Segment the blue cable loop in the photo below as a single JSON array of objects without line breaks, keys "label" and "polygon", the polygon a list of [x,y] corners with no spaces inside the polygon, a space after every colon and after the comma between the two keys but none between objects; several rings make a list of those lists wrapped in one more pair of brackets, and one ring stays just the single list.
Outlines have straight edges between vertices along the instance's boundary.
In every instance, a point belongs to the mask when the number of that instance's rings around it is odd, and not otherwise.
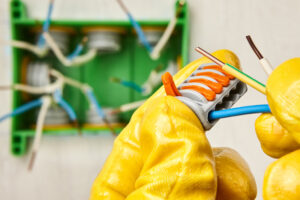
[{"label": "blue cable loop", "polygon": [[223,110],[209,112],[209,119],[210,121],[222,118],[224,118],[236,116],[249,114],[260,113],[269,113],[271,112],[270,108],[268,104],[265,104],[261,105],[256,105],[241,107],[234,108]]},{"label": "blue cable loop", "polygon": [[41,98],[39,99],[37,99],[27,103],[17,108],[12,112],[5,115],[0,118],[0,122],[1,122],[10,117],[12,117],[23,113],[29,110],[39,106],[43,103]]},{"label": "blue cable loop", "polygon": [[[53,3],[51,2],[48,9],[47,17],[43,25],[43,32],[48,32],[50,25],[52,12],[53,10]],[[41,35],[39,36],[38,45],[40,48],[44,47],[45,43],[45,39],[44,39],[43,35]]]},{"label": "blue cable loop", "polygon": [[61,91],[60,90],[56,90],[53,95],[53,96],[55,100],[67,113],[71,120],[71,121],[75,121],[77,118],[76,114],[72,107],[71,107],[69,103],[66,102],[63,98],[61,94]]},{"label": "blue cable loop", "polygon": [[67,59],[72,60],[78,56],[82,51],[83,49],[83,45],[82,44],[78,44],[74,51],[67,57]]},{"label": "blue cable loop", "polygon": [[121,80],[121,83],[122,85],[133,89],[140,93],[141,93],[145,90],[144,89],[135,83],[133,82]]},{"label": "blue cable loop", "polygon": [[102,118],[105,118],[105,114],[103,110],[98,102],[94,93],[92,90],[88,90],[86,94],[87,94],[87,96],[91,103],[95,106],[97,114]]},{"label": "blue cable loop", "polygon": [[147,51],[151,53],[153,49],[153,48],[147,40],[144,34],[144,33],[141,28],[137,21],[136,21],[130,13],[126,14],[128,15],[129,20],[133,26],[137,33],[139,39],[145,47],[147,50]]}]

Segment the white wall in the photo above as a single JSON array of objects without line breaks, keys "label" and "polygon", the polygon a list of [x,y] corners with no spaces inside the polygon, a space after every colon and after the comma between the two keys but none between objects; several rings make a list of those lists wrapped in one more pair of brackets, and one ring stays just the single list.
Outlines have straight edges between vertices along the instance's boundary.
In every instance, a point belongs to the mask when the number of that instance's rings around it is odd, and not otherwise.
[{"label": "white wall", "polygon": [[[239,56],[244,70],[264,83],[268,78],[259,66],[256,58],[245,39],[245,35],[250,34],[262,52],[271,62],[275,66],[290,58],[298,56],[300,44],[299,12],[300,1],[294,0],[247,0],[189,0],[191,23],[190,46],[191,60],[198,58],[199,54],[192,50],[199,45],[208,50],[212,51],[223,48],[227,48],[233,51]],[[36,200],[65,199],[80,200],[88,198],[90,187],[94,179],[112,148],[113,139],[109,136],[102,136],[44,137],[33,173],[28,174],[26,170],[28,157],[16,158],[11,156],[9,152],[9,121],[0,124],[0,199],[12,200],[27,199]],[[248,162],[256,178],[258,189],[258,199],[262,199],[261,194],[263,175],[266,168],[272,160],[262,152],[254,130],[254,121],[258,115],[253,115],[221,120],[211,131],[207,133],[212,146],[227,146],[232,147],[239,151]],[[86,1],[76,0],[55,0],[54,18],[100,19],[109,18],[126,18],[113,0],[90,0]],[[168,19],[172,14],[173,0],[124,0],[134,15],[140,19]],[[0,43],[0,85],[9,84],[11,79],[10,49]],[[0,0],[0,41],[7,40],[9,36],[8,7],[8,0]],[[26,0],[30,16],[43,19],[47,6],[47,0]],[[250,87],[248,93],[238,102],[237,106],[267,103],[265,97]],[[1,92],[0,114],[8,113],[10,105],[10,92]],[[147,10],[142,8],[152,8]]]}]

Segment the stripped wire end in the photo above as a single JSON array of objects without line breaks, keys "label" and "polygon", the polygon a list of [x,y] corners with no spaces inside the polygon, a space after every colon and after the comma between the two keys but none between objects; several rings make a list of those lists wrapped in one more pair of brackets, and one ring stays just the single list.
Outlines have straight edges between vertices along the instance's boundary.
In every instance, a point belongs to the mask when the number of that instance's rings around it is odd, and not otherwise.
[{"label": "stripped wire end", "polygon": [[218,65],[220,66],[224,66],[226,64],[224,63],[209,53],[203,49],[199,47],[198,46],[195,50],[212,61]]},{"label": "stripped wire end", "polygon": [[119,5],[123,10],[126,14],[130,14],[129,10],[128,9],[125,5],[122,0],[117,0],[117,1]]},{"label": "stripped wire end", "polygon": [[111,77],[110,80],[112,82],[120,84],[124,86],[125,87],[131,88],[132,89],[140,93],[144,92],[145,89],[134,82],[130,81],[126,81],[115,77]]},{"label": "stripped wire end", "polygon": [[84,36],[82,40],[81,45],[84,46],[88,41],[88,37],[86,36]]},{"label": "stripped wire end", "polygon": [[38,154],[34,151],[32,151],[29,162],[28,166],[28,170],[29,172],[32,171],[36,157],[36,154]]},{"label": "stripped wire end", "polygon": [[108,128],[112,134],[112,135],[117,136],[117,134],[114,129],[110,123],[105,116],[104,118],[103,116],[103,121]]},{"label": "stripped wire end", "polygon": [[161,64],[157,66],[154,70],[154,71],[158,73],[160,71],[163,69],[163,65]]},{"label": "stripped wire end", "polygon": [[0,86],[0,90],[8,90],[13,89],[13,86]]},{"label": "stripped wire end", "polygon": [[259,60],[263,59],[264,58],[260,51],[258,50],[252,39],[250,35],[247,35],[246,38],[249,44],[254,52],[257,56]]},{"label": "stripped wire end", "polygon": [[272,66],[269,61],[265,58],[263,56],[257,48],[252,39],[250,35],[246,36],[246,38],[249,44],[254,52],[258,58],[260,63],[267,75],[270,75],[271,74],[273,70]]},{"label": "stripped wire end", "polygon": [[120,108],[116,108],[112,110],[107,114],[113,115],[121,113],[121,109]]},{"label": "stripped wire end", "polygon": [[112,82],[117,83],[121,83],[121,79],[120,79],[116,77],[111,77],[109,80]]},{"label": "stripped wire end", "polygon": [[78,133],[81,137],[82,133],[81,129],[77,120],[74,120],[72,123],[74,127],[78,130]]},{"label": "stripped wire end", "polygon": [[176,10],[175,15],[177,19],[180,15],[182,11],[184,4],[185,6],[186,1],[184,0],[180,0],[178,5],[179,5]]}]

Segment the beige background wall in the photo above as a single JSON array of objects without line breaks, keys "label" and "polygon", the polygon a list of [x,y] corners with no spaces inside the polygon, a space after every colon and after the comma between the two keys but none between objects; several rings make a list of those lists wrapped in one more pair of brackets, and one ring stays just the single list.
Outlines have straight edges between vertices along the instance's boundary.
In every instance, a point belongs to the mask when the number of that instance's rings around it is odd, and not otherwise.
[{"label": "beige background wall", "polygon": [[[192,61],[200,56],[193,50],[195,46],[200,45],[210,51],[225,48],[232,50],[239,56],[244,70],[262,82],[266,81],[267,77],[258,64],[256,58],[245,40],[245,35],[251,34],[264,55],[269,58],[270,62],[275,66],[290,58],[299,56],[300,39],[299,16],[300,1],[296,0],[242,0],[188,0],[191,14],[190,55]],[[0,199],[11,200],[22,200],[26,199],[35,200],[80,200],[88,198],[90,187],[94,179],[112,148],[113,140],[111,136],[55,137],[48,136],[44,137],[33,173],[27,173],[26,169],[28,157],[16,158],[11,156],[9,150],[9,121],[0,124]],[[262,151],[254,132],[254,121],[258,115],[253,115],[221,120],[211,131],[207,133],[212,146],[228,146],[238,150],[248,162],[256,178],[258,186],[258,199],[261,199],[261,190],[264,171],[272,159],[268,158]],[[114,0],[56,0],[54,11],[54,18],[100,19],[109,18],[119,18],[126,19]],[[134,15],[139,19],[168,19],[172,14],[173,0],[124,0]],[[9,84],[11,78],[10,49],[1,43],[0,52],[0,85]],[[0,41],[9,39],[8,0],[0,0]],[[44,18],[48,0],[26,0],[30,16],[38,18]],[[237,106],[267,103],[265,97],[249,87],[248,93],[238,102]],[[11,99],[10,92],[0,91],[0,115],[9,112]]]}]

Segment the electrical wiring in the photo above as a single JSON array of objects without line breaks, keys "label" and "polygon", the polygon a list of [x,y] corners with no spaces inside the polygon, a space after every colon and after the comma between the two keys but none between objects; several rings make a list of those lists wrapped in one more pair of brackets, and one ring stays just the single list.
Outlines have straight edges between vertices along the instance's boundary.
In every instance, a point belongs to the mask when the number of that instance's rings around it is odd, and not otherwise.
[{"label": "electrical wiring", "polygon": [[44,32],[43,34],[46,41],[46,42],[59,60],[64,65],[68,67],[74,66],[78,66],[93,59],[96,55],[97,54],[97,50],[95,49],[91,49],[84,55],[78,56],[74,58],[71,60],[65,57],[62,52],[57,45],[54,40],[48,32]]},{"label": "electrical wiring", "polygon": [[258,58],[261,66],[262,66],[267,75],[270,75],[271,74],[273,70],[272,66],[268,60],[264,57],[263,56],[259,50],[257,48],[252,39],[250,35],[247,35],[246,38],[250,46]]},{"label": "electrical wiring", "polygon": [[54,99],[56,103],[62,107],[67,113],[69,117],[71,120],[72,122],[77,121],[77,117],[75,112],[71,106],[67,103],[68,102],[64,100],[61,93],[61,90],[56,90],[53,94]]},{"label": "electrical wiring", "polygon": [[140,25],[139,24],[133,17],[125,5],[122,1],[123,0],[117,0],[118,3],[123,10],[126,14],[127,15],[130,22],[134,28],[136,32],[141,43],[142,43],[149,53],[151,53],[153,49],[153,48],[146,38],[144,33]]},{"label": "electrical wiring", "polygon": [[22,84],[14,84],[12,87],[13,89],[18,90],[25,92],[27,92],[33,94],[43,94],[48,93],[48,94],[52,93],[58,89],[63,87],[63,80],[61,79],[57,79],[55,82],[46,86],[39,87],[35,87]]},{"label": "electrical wiring", "polygon": [[17,108],[12,112],[1,117],[0,118],[0,122],[1,122],[7,119],[7,118],[15,116],[23,113],[32,109],[41,105],[42,103],[42,99],[38,99],[34,100],[25,104],[24,104]]},{"label": "electrical wiring", "polygon": [[160,54],[162,50],[165,46],[169,40],[176,26],[177,20],[181,11],[181,10],[185,3],[185,0],[181,0],[180,2],[179,0],[179,5],[178,9],[175,14],[170,21],[166,29],[161,37],[159,41],[155,46],[153,49],[153,50],[150,55],[153,60],[157,60],[160,56]]},{"label": "electrical wiring", "polygon": [[144,89],[135,83],[131,81],[127,81],[119,79],[120,78],[113,77],[109,79],[112,80],[110,81],[117,83],[118,83],[126,87],[128,87],[140,93],[141,93],[145,90]]},{"label": "electrical wiring", "polygon": [[27,50],[33,53],[39,57],[41,58],[46,56],[48,52],[48,48],[42,48],[38,46],[31,44],[27,42],[21,41],[11,40],[13,41],[8,42],[8,46],[9,45],[13,47]]},{"label": "electrical wiring", "polygon": [[105,113],[98,102],[94,93],[92,89],[91,89],[87,91],[87,96],[90,101],[96,110],[97,113],[102,119],[105,124],[110,130],[113,135],[117,135],[115,131],[111,125],[110,124],[106,117],[106,114]]},{"label": "electrical wiring", "polygon": [[58,71],[53,69],[51,69],[49,73],[50,73],[51,76],[56,77],[56,78],[61,80],[65,83],[84,91],[88,88],[90,87],[86,84],[83,84],[78,81],[71,79],[65,76]]},{"label": "electrical wiring", "polygon": [[[48,10],[47,16],[45,21],[43,25],[43,32],[48,32],[49,30],[50,25],[51,21],[51,17],[54,5],[54,0],[50,0]],[[44,35],[40,35],[38,42],[38,47],[43,48],[45,45],[45,40],[43,36]]]},{"label": "electrical wiring", "polygon": [[223,110],[209,112],[209,119],[210,121],[222,118],[224,118],[236,116],[249,114],[260,113],[270,113],[271,111],[269,105],[265,104],[261,105],[256,105],[241,107],[234,108]]},{"label": "electrical wiring", "polygon": [[45,120],[46,115],[49,108],[51,104],[51,97],[49,96],[45,96],[41,98],[42,104],[41,108],[38,115],[36,131],[34,138],[33,147],[32,145],[31,155],[28,167],[28,170],[31,171],[33,167],[36,156],[37,153],[40,146],[41,138],[42,138],[43,128]]},{"label": "electrical wiring", "polygon": [[195,50],[212,61],[218,65],[222,67],[223,70],[232,75],[241,81],[247,84],[260,92],[264,94],[266,94],[266,89],[265,85],[248,75],[239,70],[233,66],[227,63],[226,64],[221,61],[215,57],[213,56],[203,49],[199,47],[198,46]]},{"label": "electrical wiring", "polygon": [[58,79],[62,79],[64,82],[65,83],[70,85],[81,90],[82,92],[87,98],[90,104],[90,106],[95,108],[97,112],[97,113],[103,120],[103,121],[108,128],[109,128],[113,135],[117,135],[116,134],[114,130],[111,126],[109,121],[107,120],[106,116],[96,98],[95,94],[94,94],[92,89],[89,85],[81,83],[80,82],[69,78],[64,76],[59,72],[55,70],[52,69],[50,72],[51,75],[58,78]]},{"label": "electrical wiring", "polygon": [[147,100],[142,100],[140,101],[133,102],[126,104],[124,104],[119,107],[114,109],[115,110],[112,110],[111,114],[115,114],[119,113],[126,112],[133,110],[139,107],[145,103],[146,101]]},{"label": "electrical wiring", "polygon": [[82,41],[78,44],[74,51],[67,57],[67,59],[72,60],[78,56],[80,55],[80,54],[83,50],[83,48],[88,39],[87,37],[84,37]]},{"label": "electrical wiring", "polygon": [[168,72],[172,75],[173,75],[178,71],[177,68],[176,64],[172,61],[171,60],[168,64],[168,67],[164,70],[160,71],[160,67],[161,68],[163,67],[160,65],[155,69],[153,69],[148,77],[148,78],[142,86],[143,90],[144,89],[142,94],[145,96],[150,94],[160,83],[161,85],[161,79],[162,75],[166,72]]}]

